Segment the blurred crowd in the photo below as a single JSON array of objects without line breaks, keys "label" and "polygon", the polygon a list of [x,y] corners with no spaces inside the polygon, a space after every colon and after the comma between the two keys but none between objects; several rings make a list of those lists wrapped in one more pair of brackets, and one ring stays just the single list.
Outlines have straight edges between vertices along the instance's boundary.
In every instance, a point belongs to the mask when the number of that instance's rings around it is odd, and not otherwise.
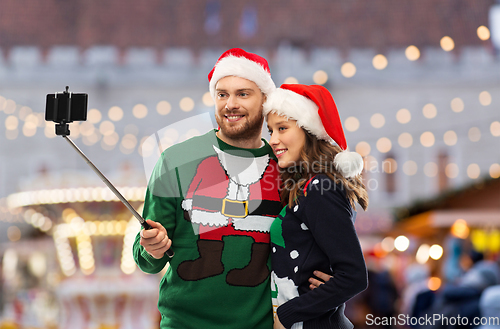
[{"label": "blurred crowd", "polygon": [[450,266],[450,261],[445,262],[440,270],[443,277],[443,283],[436,290],[429,283],[432,277],[431,269],[429,264],[413,263],[403,269],[402,274],[403,281],[394,275],[394,269],[370,255],[366,256],[369,278],[369,286],[367,290],[349,301],[350,306],[346,308],[352,312],[349,316],[356,328],[475,328],[486,329],[500,328],[500,258],[488,255],[488,259],[481,253],[472,249],[465,255],[461,255],[457,266]]}]

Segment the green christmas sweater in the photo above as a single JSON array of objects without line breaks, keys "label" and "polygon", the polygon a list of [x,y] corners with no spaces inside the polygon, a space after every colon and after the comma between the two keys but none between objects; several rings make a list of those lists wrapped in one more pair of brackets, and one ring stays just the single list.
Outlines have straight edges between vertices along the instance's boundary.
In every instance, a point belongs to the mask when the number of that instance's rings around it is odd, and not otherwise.
[{"label": "green christmas sweater", "polygon": [[263,147],[256,149],[242,149],[231,146],[218,139],[214,130],[204,135],[193,138],[171,147],[164,152],[155,167],[151,176],[145,198],[143,217],[161,223],[167,231],[172,241],[172,249],[176,255],[171,259],[166,255],[161,259],[156,259],[149,255],[139,243],[140,237],[138,233],[133,248],[134,258],[139,268],[146,273],[159,273],[169,261],[171,263],[160,283],[158,307],[162,316],[160,328],[201,328],[205,329],[238,328],[271,328],[273,319],[269,275],[270,225],[281,209],[278,190],[279,178],[278,168],[270,146],[263,139]]}]

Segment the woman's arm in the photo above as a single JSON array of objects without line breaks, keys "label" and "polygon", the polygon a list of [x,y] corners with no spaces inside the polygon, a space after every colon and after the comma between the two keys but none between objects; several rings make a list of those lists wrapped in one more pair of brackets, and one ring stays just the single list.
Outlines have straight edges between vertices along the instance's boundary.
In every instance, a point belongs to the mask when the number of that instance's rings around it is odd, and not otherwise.
[{"label": "woman's arm", "polygon": [[328,178],[321,175],[317,184],[309,184],[305,207],[305,215],[304,222],[308,227],[321,250],[326,254],[333,272],[333,276],[323,284],[307,293],[293,299],[278,307],[277,313],[282,324],[288,329],[294,323],[315,318],[341,305],[367,287],[367,272],[362,252],[352,219],[352,209],[343,191]]}]

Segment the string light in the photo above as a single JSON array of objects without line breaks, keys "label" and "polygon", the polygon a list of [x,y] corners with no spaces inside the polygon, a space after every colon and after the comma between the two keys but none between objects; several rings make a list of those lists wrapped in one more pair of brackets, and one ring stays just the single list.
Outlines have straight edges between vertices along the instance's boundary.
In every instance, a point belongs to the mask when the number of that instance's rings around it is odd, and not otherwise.
[{"label": "string light", "polygon": [[480,39],[484,41],[489,39],[490,37],[490,30],[485,26],[479,26],[477,29],[477,34],[479,38]]},{"label": "string light", "polygon": [[398,111],[396,115],[396,118],[399,123],[404,124],[408,123],[411,119],[411,114],[409,110],[404,108]]},{"label": "string light", "polygon": [[355,117],[351,117],[353,116],[349,117],[344,121],[344,125],[346,129],[347,130],[351,132],[358,130],[360,124],[358,119]]},{"label": "string light", "polygon": [[479,94],[479,101],[481,105],[486,106],[490,105],[492,101],[492,98],[490,93],[486,91],[484,91]]},{"label": "string light", "polygon": [[398,143],[401,147],[406,148],[407,148],[411,147],[413,143],[413,139],[411,134],[406,132],[401,134],[400,135],[398,138]]},{"label": "string light", "polygon": [[445,133],[443,137],[444,143],[449,146],[452,146],[456,144],[458,139],[457,135],[454,131],[450,130],[446,132]]},{"label": "string light", "polygon": [[366,142],[365,141],[361,141],[356,145],[355,150],[358,153],[363,157],[367,156],[370,153],[371,149],[370,145]]},{"label": "string light", "polygon": [[433,133],[429,131],[428,131],[421,134],[420,139],[421,144],[425,147],[429,147],[433,146],[435,142],[435,138]]},{"label": "string light", "polygon": [[427,177],[432,177],[430,178],[437,176],[438,171],[438,167],[436,163],[432,162],[428,162],[430,163],[425,164],[423,169],[424,173]]},{"label": "string light", "polygon": [[372,64],[376,70],[382,70],[386,68],[388,64],[388,60],[387,59],[384,55],[380,54],[379,54],[375,56],[372,61]]},{"label": "string light", "polygon": [[113,121],[120,121],[123,117],[124,114],[122,109],[121,108],[117,106],[114,106],[109,109],[108,114],[109,119]]},{"label": "string light", "polygon": [[385,117],[381,114],[380,113],[376,113],[371,116],[370,121],[371,125],[375,128],[380,128],[384,126],[385,124]]},{"label": "string light", "polygon": [[143,104],[136,104],[133,108],[132,112],[135,118],[140,119],[147,117],[148,111],[147,107]]},{"label": "string light", "polygon": [[283,83],[286,84],[297,84],[299,83],[297,79],[294,77],[287,77],[284,81]]},{"label": "string light", "polygon": [[341,67],[341,73],[344,77],[349,78],[353,77],[356,73],[356,67],[353,63],[349,62],[345,62]]},{"label": "string light", "polygon": [[450,163],[446,165],[445,170],[445,174],[447,177],[452,179],[457,177],[459,173],[459,168],[457,164],[453,163]]},{"label": "string light", "polygon": [[328,75],[325,71],[321,70],[317,70],[313,75],[313,82],[319,85],[324,85],[328,80]]},{"label": "string light", "polygon": [[406,161],[403,165],[403,171],[406,175],[411,176],[415,175],[417,173],[418,167],[415,161],[409,160],[410,161]]},{"label": "string light", "polygon": [[405,51],[405,55],[409,61],[415,61],[420,58],[420,51],[416,46],[412,45],[411,45],[407,47]]},{"label": "string light", "polygon": [[390,151],[392,147],[392,143],[389,138],[383,137],[377,140],[376,146],[377,150],[382,153],[386,153]]},{"label": "string light", "polygon": [[447,52],[453,50],[455,46],[454,40],[452,38],[448,36],[444,36],[440,41],[441,48]]},{"label": "string light", "polygon": [[480,175],[480,166],[474,163],[472,164],[470,164],[467,169],[467,174],[469,178],[473,179],[477,179]]},{"label": "string light", "polygon": [[161,115],[166,115],[170,113],[171,111],[171,106],[169,102],[167,101],[161,101],[157,104],[156,108],[157,112]]},{"label": "string light", "polygon": [[194,109],[195,104],[192,98],[188,97],[183,97],[185,98],[182,98],[179,104],[180,107],[182,111],[187,112],[188,112]]}]

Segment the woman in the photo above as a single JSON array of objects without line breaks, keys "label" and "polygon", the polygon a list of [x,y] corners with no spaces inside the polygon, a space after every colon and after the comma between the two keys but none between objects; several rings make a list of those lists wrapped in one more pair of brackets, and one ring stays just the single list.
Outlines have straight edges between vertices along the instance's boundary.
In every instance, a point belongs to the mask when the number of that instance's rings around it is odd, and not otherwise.
[{"label": "woman", "polygon": [[[344,151],[347,145],[336,106],[332,97],[326,88],[316,85],[285,84],[272,93],[264,105],[264,112],[271,137],[270,142],[279,164],[282,180],[281,199],[286,206],[271,226],[273,303],[276,312],[274,328],[352,328],[353,326],[344,314],[345,302],[367,288],[367,272],[361,248],[354,228],[355,202],[366,210],[368,203],[368,196],[360,177],[364,162],[358,153]],[[310,277],[315,269],[333,275],[316,289],[310,290]]]}]

